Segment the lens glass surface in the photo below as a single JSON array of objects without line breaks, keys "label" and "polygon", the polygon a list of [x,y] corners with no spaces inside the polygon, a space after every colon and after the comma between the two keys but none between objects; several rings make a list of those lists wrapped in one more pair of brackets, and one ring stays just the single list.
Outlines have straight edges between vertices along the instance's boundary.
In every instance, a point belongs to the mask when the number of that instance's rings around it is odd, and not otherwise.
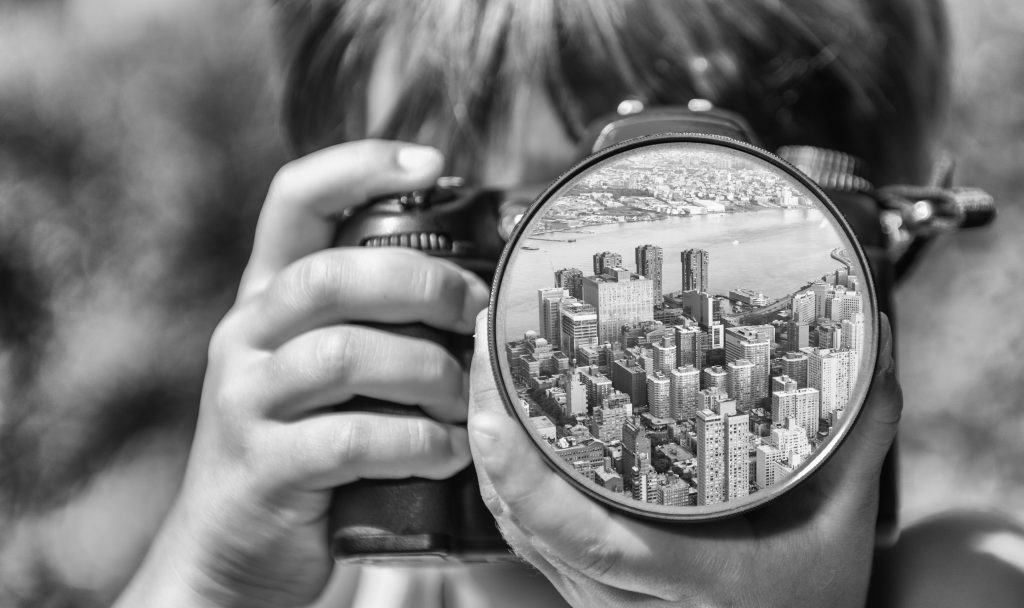
[{"label": "lens glass surface", "polygon": [[491,309],[491,345],[496,378],[508,406],[553,468],[594,498],[637,515],[669,520],[708,519],[741,512],[763,503],[802,480],[821,464],[853,424],[868,388],[876,352],[877,314],[872,284],[862,254],[833,207],[807,179],[771,156],[752,147],[695,136],[665,136],[619,146],[593,157],[559,180],[527,213],[501,261]]}]

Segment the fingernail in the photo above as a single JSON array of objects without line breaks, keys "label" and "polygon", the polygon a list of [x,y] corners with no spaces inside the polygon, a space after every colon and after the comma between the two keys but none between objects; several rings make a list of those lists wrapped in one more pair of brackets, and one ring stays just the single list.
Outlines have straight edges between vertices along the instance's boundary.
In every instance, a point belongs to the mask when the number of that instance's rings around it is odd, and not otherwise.
[{"label": "fingernail", "polygon": [[414,173],[418,173],[430,168],[434,168],[442,162],[442,154],[436,149],[431,147],[410,145],[402,148],[397,152],[396,161],[398,166],[407,172]]}]

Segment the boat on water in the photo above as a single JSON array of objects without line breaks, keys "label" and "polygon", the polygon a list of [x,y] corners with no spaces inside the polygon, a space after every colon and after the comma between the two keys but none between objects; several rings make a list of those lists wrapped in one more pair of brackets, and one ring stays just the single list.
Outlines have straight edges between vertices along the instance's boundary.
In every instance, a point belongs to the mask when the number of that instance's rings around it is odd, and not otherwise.
[{"label": "boat on water", "polygon": [[534,251],[539,250],[539,249],[540,248],[531,246],[524,245],[520,248],[524,250]]}]

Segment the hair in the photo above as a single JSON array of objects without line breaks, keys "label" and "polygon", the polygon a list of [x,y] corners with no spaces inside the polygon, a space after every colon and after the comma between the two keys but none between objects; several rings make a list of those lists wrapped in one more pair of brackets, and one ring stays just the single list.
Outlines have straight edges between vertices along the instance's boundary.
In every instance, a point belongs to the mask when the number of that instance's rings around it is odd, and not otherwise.
[{"label": "hair", "polygon": [[[279,0],[288,81],[283,119],[296,155],[336,143],[368,137],[422,140],[425,124],[432,124],[431,142],[447,152],[450,171],[473,178],[480,149],[502,136],[515,93],[527,85],[546,91],[569,138],[578,138],[590,121],[614,110],[620,100],[633,97],[654,105],[682,105],[698,97],[745,116],[768,149],[793,143],[838,149],[868,161],[880,182],[911,181],[924,175],[936,126],[943,117],[948,96],[948,38],[944,12],[938,0],[817,0],[726,2],[708,0],[614,1],[433,0],[413,3]],[[375,63],[384,43],[398,46],[403,82],[382,124],[368,125],[368,94]]]}]

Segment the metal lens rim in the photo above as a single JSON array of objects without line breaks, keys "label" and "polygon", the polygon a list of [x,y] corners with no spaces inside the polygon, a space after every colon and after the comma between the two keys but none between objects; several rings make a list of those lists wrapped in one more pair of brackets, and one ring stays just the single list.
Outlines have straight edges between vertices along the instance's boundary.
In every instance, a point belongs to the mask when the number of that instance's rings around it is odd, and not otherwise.
[{"label": "metal lens rim", "polygon": [[[723,136],[695,133],[669,133],[641,137],[625,141],[592,154],[569,169],[547,187],[529,207],[513,231],[499,260],[492,285],[488,313],[488,345],[492,373],[507,412],[515,418],[542,454],[547,465],[585,495],[620,512],[642,519],[666,522],[700,522],[722,519],[742,514],[770,503],[811,477],[844,443],[859,416],[874,379],[874,370],[878,354],[880,316],[874,282],[865,253],[842,213],[816,183],[789,163],[761,148]],[[586,484],[569,464],[557,457],[533,428],[511,396],[501,370],[501,359],[504,347],[497,339],[498,306],[504,274],[526,228],[546,204],[570,182],[582,173],[615,156],[646,147],[671,143],[686,144],[703,144],[722,147],[747,154],[774,167],[807,189],[830,216],[830,220],[846,239],[862,273],[863,292],[866,296],[865,308],[871,321],[865,335],[865,352],[859,366],[854,391],[834,436],[783,482],[745,498],[706,506],[668,507],[618,497],[594,484]]]}]

